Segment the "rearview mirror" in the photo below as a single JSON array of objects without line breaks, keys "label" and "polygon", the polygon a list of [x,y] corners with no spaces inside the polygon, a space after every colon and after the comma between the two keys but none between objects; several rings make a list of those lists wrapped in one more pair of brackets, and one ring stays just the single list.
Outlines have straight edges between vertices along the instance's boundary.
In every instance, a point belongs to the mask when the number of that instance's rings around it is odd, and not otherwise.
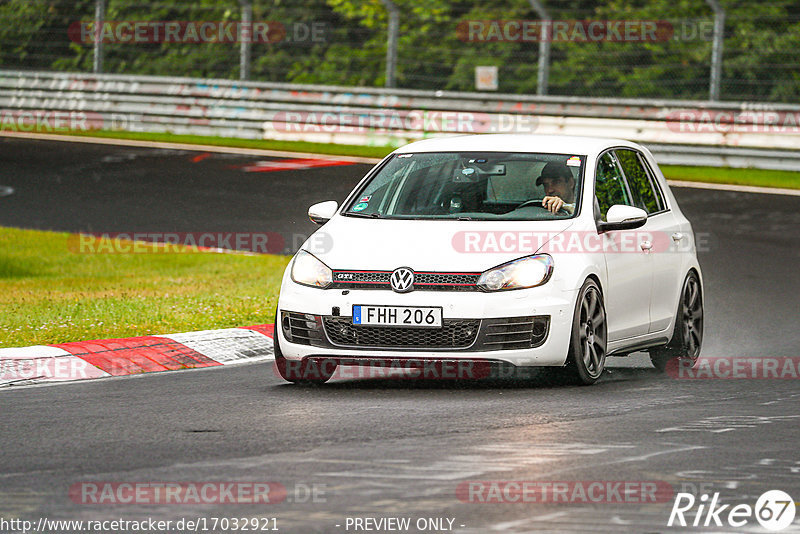
[{"label": "rearview mirror", "polygon": [[619,230],[628,230],[638,228],[642,226],[646,223],[648,215],[644,210],[636,207],[625,205],[612,205],[607,212],[606,221],[598,221],[598,230],[600,233],[608,231]]},{"label": "rearview mirror", "polygon": [[312,205],[308,210],[309,219],[316,224],[322,225],[329,221],[335,214],[338,208],[338,202],[331,200]]}]

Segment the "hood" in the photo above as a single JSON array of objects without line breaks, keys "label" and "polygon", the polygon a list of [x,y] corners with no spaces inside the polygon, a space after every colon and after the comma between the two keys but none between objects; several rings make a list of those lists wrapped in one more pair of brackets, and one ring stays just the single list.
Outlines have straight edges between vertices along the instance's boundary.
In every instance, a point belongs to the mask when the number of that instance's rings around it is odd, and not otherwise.
[{"label": "hood", "polygon": [[574,224],[575,219],[542,221],[468,221],[446,220],[392,220],[356,218],[336,215],[305,242],[302,248],[312,253],[334,270],[373,270],[390,271],[403,266],[418,271],[461,272],[480,272],[511,260],[536,253],[545,243]]}]

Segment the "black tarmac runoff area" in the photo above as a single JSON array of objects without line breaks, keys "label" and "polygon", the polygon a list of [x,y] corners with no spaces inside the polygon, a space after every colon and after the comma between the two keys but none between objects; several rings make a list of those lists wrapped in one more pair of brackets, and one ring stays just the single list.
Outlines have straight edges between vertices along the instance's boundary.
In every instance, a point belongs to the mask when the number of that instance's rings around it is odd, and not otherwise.
[{"label": "black tarmac runoff area", "polygon": [[[59,385],[0,388],[0,532],[16,532],[14,520],[32,521],[31,531],[72,532],[80,527],[38,522],[57,520],[91,521],[140,520],[170,521],[171,532],[242,532],[276,528],[286,533],[407,532],[767,532],[756,516],[791,512],[800,501],[800,378],[731,380],[675,378],[657,373],[644,353],[608,360],[608,372],[592,387],[557,385],[541,378],[464,381],[341,378],[319,387],[292,386],[278,378],[269,362]],[[369,168],[368,164],[288,166],[281,158],[0,138],[0,226],[76,232],[277,232],[284,236],[288,254],[314,230],[305,213],[310,203],[343,199]],[[800,197],[672,187],[702,246],[699,256],[705,279],[706,324],[703,357],[771,358],[798,363],[800,305]],[[273,498],[231,505],[212,499],[125,503],[123,488],[157,483],[200,489],[206,484],[236,483],[246,491],[267,485]],[[788,505],[771,495],[759,498],[771,489],[789,494]],[[800,532],[800,511],[795,521],[780,532]],[[121,524],[105,532],[129,532]]]}]

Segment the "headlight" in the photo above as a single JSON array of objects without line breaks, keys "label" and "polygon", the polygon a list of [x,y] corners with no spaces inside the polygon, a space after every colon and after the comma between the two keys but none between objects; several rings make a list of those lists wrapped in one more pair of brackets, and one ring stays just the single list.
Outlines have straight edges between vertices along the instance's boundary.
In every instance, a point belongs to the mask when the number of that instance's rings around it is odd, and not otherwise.
[{"label": "headlight", "polygon": [[293,263],[291,271],[291,277],[293,281],[300,284],[315,287],[324,288],[328,286],[332,283],[332,272],[330,268],[314,256],[304,250],[300,250],[295,257]]},{"label": "headlight", "polygon": [[541,254],[518,259],[486,271],[481,275],[477,283],[480,288],[489,291],[507,290],[529,288],[544,284],[550,278],[553,268],[553,261],[550,255]]}]

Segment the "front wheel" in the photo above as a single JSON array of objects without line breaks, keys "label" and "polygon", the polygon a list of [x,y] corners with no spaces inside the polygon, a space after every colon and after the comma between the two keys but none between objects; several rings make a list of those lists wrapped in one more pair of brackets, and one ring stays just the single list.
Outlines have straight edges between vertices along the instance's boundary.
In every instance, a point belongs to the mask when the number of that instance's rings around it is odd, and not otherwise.
[{"label": "front wheel", "polygon": [[602,295],[598,284],[589,278],[582,286],[577,300],[573,318],[572,332],[566,366],[563,370],[565,377],[572,382],[583,385],[591,385],[599,379],[603,372],[605,364],[607,348],[607,332],[606,315]]},{"label": "front wheel", "polygon": [[699,279],[696,273],[692,271],[687,276],[684,283],[677,312],[671,341],[665,346],[650,350],[650,357],[654,367],[660,371],[664,372],[671,360],[686,360],[694,363],[699,356],[702,344],[703,332],[703,298]]}]

